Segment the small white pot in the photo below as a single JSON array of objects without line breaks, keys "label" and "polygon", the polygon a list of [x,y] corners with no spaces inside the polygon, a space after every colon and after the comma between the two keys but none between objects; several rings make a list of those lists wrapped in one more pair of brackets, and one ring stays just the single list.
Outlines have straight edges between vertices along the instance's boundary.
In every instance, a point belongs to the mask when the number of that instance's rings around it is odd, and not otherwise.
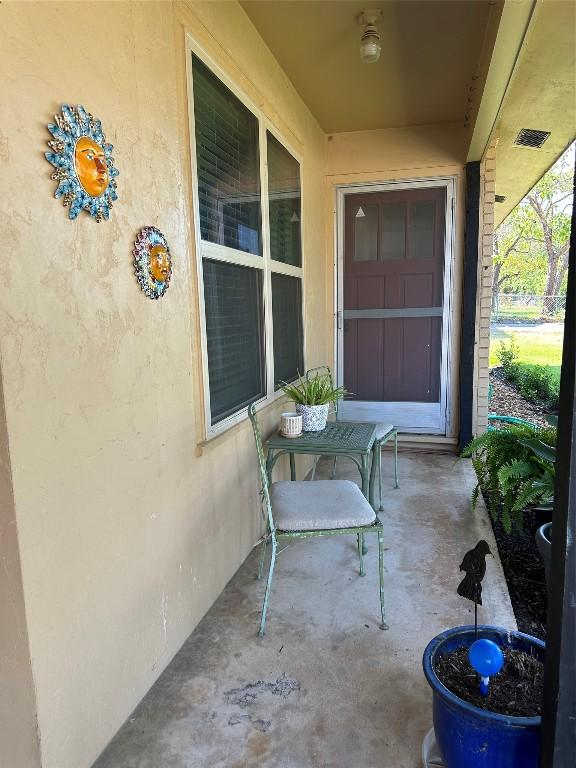
[{"label": "small white pot", "polygon": [[319,405],[308,405],[296,404],[296,411],[302,415],[302,429],[306,432],[315,432],[323,430],[326,426],[329,408],[329,404]]},{"label": "small white pot", "polygon": [[281,424],[280,431],[282,436],[292,438],[300,436],[302,432],[302,416],[297,413],[288,412],[281,414]]}]

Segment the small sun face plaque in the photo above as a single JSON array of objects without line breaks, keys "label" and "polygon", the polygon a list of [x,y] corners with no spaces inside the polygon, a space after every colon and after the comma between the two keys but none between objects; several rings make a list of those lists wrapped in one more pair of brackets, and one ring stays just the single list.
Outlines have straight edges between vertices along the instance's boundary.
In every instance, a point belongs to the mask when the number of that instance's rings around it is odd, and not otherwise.
[{"label": "small sun face plaque", "polygon": [[170,251],[165,237],[156,227],[146,226],[141,229],[135,241],[133,251],[135,275],[144,293],[151,299],[158,299],[163,296],[168,287],[172,273],[172,263]]},{"label": "small sun face plaque", "polygon": [[52,179],[59,183],[54,196],[62,199],[64,207],[69,207],[69,219],[75,219],[83,209],[98,222],[109,217],[113,203],[117,198],[115,179],[119,172],[114,166],[112,154],[113,146],[107,143],[99,120],[97,120],[80,105],[74,107],[63,104],[61,114],[55,115],[56,124],[48,124],[48,129],[54,138],[47,143],[52,151],[45,153],[45,157],[55,168],[51,175]]}]

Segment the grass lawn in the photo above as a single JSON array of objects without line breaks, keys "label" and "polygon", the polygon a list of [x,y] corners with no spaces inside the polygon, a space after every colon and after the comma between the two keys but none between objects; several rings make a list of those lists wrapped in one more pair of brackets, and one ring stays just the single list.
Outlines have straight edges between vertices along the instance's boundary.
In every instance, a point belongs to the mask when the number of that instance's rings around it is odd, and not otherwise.
[{"label": "grass lawn", "polygon": [[563,327],[558,324],[544,324],[517,328],[513,326],[492,326],[490,352],[490,368],[499,364],[496,353],[500,341],[508,342],[513,337],[519,349],[518,362],[539,365],[548,365],[556,368],[559,374],[562,353]]}]

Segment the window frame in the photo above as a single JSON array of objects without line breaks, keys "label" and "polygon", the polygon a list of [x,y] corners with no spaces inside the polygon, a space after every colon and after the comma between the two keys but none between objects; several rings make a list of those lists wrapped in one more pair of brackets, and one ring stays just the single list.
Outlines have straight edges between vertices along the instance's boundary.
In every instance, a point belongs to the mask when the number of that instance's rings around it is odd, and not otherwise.
[{"label": "window frame", "polygon": [[[260,410],[284,396],[282,391],[274,388],[274,367],[272,293],[272,272],[301,279],[302,355],[306,369],[305,298],[305,270],[303,224],[304,195],[303,190],[303,162],[301,157],[276,127],[188,32],[186,38],[187,101],[188,107],[193,217],[194,227],[196,272],[201,344],[201,362],[203,389],[204,436],[206,441],[216,437],[247,418],[247,407],[242,408],[217,423],[212,424],[209,378],[204,291],[203,264],[205,258],[263,270],[263,315],[265,395],[255,401],[256,410]],[[262,255],[255,255],[226,246],[203,240],[201,234],[196,146],[195,109],[194,100],[192,55],[198,57],[212,72],[254,116],[258,122]],[[269,198],[267,153],[267,130],[299,164],[301,213],[300,220],[301,266],[297,267],[271,259],[270,246]]]}]

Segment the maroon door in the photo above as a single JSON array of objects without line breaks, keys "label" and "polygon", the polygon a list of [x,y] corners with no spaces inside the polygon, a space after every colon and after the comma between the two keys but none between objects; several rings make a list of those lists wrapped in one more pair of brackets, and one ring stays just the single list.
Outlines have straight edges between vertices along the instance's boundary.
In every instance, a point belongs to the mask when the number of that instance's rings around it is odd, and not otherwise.
[{"label": "maroon door", "polygon": [[440,399],[440,375],[443,297],[445,209],[446,188],[425,188],[409,190],[346,195],[345,211],[344,322],[344,384],[355,400],[389,402],[438,403]]}]

